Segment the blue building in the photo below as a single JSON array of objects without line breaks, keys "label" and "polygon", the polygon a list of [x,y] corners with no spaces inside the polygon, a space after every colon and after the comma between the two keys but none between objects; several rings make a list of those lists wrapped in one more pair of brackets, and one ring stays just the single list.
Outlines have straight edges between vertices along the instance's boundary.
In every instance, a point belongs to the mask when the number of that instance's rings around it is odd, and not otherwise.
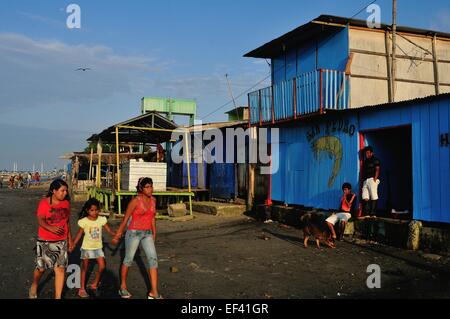
[{"label": "blue building", "polygon": [[[326,16],[322,16],[247,54],[248,57],[270,58],[272,62],[272,86],[249,94],[250,116],[249,125],[259,127],[276,127],[280,129],[279,152],[272,153],[272,165],[279,168],[270,177],[271,200],[293,205],[302,205],[325,209],[337,209],[342,191],[340,186],[345,182],[350,182],[357,193],[360,187],[361,151],[366,145],[372,145],[381,163],[379,211],[389,213],[393,208],[397,211],[411,211],[413,219],[436,222],[450,222],[450,149],[449,145],[450,105],[450,83],[437,74],[442,62],[435,52],[435,58],[427,62],[434,72],[433,79],[426,78],[430,75],[417,66],[415,78],[408,79],[402,70],[395,79],[386,67],[386,77],[357,73],[360,65],[354,61],[367,61],[366,69],[371,70],[375,67],[372,62],[381,57],[388,65],[392,60],[392,56],[374,53],[377,49],[379,33],[389,34],[387,26],[377,31],[365,30],[362,21]],[[416,38],[422,37],[423,41],[442,39],[449,35],[423,30],[400,27],[405,37]],[[358,32],[374,32],[373,38],[358,42]],[[356,43],[365,44],[368,48],[355,49]]]}]

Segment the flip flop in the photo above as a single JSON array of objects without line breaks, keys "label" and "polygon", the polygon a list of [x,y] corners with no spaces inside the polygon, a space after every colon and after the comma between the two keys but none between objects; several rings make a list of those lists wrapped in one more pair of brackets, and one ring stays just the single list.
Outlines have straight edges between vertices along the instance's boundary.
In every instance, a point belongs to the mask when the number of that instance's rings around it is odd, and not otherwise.
[{"label": "flip flop", "polygon": [[147,297],[147,299],[165,299],[161,296],[163,295],[158,294],[157,296],[151,296],[150,293]]},{"label": "flip flop", "polygon": [[91,296],[84,290],[79,290],[78,295],[80,298],[88,298]]},{"label": "flip flop", "polygon": [[124,289],[120,289],[119,292],[120,297],[126,299],[130,299],[132,296],[128,290]]}]

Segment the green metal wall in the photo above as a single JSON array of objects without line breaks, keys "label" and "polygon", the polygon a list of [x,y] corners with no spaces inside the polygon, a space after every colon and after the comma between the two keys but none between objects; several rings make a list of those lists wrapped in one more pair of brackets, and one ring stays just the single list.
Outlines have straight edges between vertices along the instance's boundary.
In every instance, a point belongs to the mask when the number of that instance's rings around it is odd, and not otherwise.
[{"label": "green metal wall", "polygon": [[141,101],[141,109],[143,114],[149,111],[154,111],[167,114],[169,119],[172,120],[174,115],[186,115],[190,117],[190,124],[193,125],[196,116],[197,106],[196,101],[193,100],[181,99],[165,98],[147,97],[143,97]]}]

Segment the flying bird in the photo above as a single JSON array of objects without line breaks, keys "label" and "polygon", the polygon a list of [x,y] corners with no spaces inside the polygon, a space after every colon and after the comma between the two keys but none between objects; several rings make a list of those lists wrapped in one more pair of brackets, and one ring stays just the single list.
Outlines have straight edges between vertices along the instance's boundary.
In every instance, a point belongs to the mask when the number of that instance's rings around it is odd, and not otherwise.
[{"label": "flying bird", "polygon": [[91,68],[79,68],[74,71],[84,71],[91,70]]}]

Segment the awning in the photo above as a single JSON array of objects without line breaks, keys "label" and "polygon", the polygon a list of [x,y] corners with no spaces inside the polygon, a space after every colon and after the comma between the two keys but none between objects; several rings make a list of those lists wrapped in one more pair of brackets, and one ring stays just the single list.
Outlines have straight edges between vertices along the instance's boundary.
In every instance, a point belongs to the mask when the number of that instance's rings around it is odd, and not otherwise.
[{"label": "awning", "polygon": [[[116,144],[116,127],[119,127],[119,138],[121,143],[141,143],[156,144],[170,141],[171,137],[171,131],[160,131],[156,129],[173,130],[178,127],[174,122],[167,119],[156,112],[148,112],[148,113],[114,125],[109,127],[98,134],[94,134],[86,140],[92,142],[98,142],[100,139],[102,143]],[[141,128],[154,128],[157,130],[142,130]],[[125,128],[121,126],[127,126]]]}]

